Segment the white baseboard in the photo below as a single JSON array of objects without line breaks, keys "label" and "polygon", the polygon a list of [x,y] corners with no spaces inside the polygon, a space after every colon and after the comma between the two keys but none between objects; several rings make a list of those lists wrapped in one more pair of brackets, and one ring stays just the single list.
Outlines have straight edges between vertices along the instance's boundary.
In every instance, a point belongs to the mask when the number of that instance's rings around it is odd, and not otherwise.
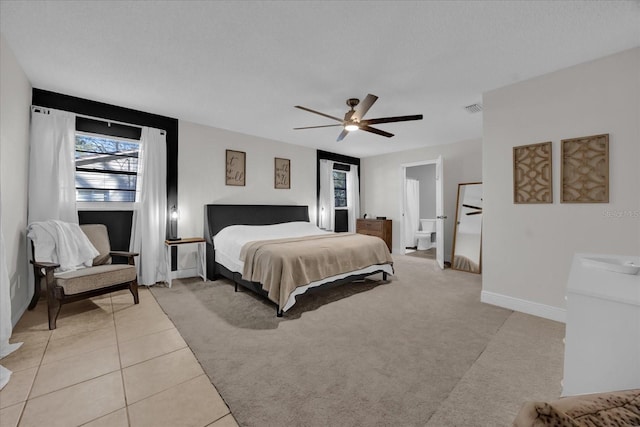
[{"label": "white baseboard", "polygon": [[509,309],[560,322],[566,323],[566,310],[556,307],[525,300],[504,295],[486,291],[481,291],[481,302],[490,304]]}]

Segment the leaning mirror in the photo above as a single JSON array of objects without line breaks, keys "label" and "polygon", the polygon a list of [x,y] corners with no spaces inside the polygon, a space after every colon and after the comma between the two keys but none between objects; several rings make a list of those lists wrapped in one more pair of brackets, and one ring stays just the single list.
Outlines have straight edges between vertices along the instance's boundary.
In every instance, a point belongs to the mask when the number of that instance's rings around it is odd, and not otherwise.
[{"label": "leaning mirror", "polygon": [[456,216],[451,264],[453,269],[477,273],[481,273],[481,240],[483,195],[482,194],[482,183],[463,183],[458,185]]}]

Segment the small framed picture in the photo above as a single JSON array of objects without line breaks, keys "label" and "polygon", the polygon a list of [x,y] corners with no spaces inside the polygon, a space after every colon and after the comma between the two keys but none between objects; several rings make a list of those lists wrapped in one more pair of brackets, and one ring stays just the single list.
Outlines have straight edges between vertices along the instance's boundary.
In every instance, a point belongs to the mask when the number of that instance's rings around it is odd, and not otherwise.
[{"label": "small framed picture", "polygon": [[230,150],[226,149],[226,179],[225,184],[235,186],[245,186],[246,164],[246,153],[241,151]]},{"label": "small framed picture", "polygon": [[281,158],[275,158],[274,187],[276,189],[290,189],[290,160]]}]

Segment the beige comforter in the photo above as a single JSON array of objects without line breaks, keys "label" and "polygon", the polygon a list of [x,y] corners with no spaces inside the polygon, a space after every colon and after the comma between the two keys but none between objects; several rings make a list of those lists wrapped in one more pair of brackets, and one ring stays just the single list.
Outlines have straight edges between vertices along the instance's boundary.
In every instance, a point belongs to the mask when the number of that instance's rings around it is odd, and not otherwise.
[{"label": "beige comforter", "polygon": [[243,279],[261,283],[270,300],[278,304],[280,308],[284,307],[292,291],[297,287],[332,276],[357,270],[379,264],[392,264],[393,261],[385,242],[380,238],[366,235],[349,233],[338,233],[324,235],[248,242],[242,248],[240,258],[244,263]]}]

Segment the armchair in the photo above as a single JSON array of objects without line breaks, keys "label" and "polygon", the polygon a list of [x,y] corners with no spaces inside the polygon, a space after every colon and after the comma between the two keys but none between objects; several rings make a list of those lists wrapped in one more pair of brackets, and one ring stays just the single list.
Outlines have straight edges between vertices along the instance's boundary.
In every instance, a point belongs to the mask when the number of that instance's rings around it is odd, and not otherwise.
[{"label": "armchair", "polygon": [[[133,258],[139,254],[129,252],[111,251],[109,239],[106,226],[102,224],[87,224],[79,226],[99,253],[93,260],[93,266],[70,271],[59,272],[55,271],[59,264],[48,262],[40,262],[35,259],[35,251],[33,241],[31,245],[33,261],[31,260],[34,270],[34,295],[28,308],[33,310],[38,300],[43,286],[45,284],[48,309],[49,330],[56,329],[56,321],[62,305],[84,299],[123,289],[129,289],[133,296],[135,305],[139,303],[137,275]],[[112,256],[119,256],[128,258],[128,264],[111,264]]]}]

